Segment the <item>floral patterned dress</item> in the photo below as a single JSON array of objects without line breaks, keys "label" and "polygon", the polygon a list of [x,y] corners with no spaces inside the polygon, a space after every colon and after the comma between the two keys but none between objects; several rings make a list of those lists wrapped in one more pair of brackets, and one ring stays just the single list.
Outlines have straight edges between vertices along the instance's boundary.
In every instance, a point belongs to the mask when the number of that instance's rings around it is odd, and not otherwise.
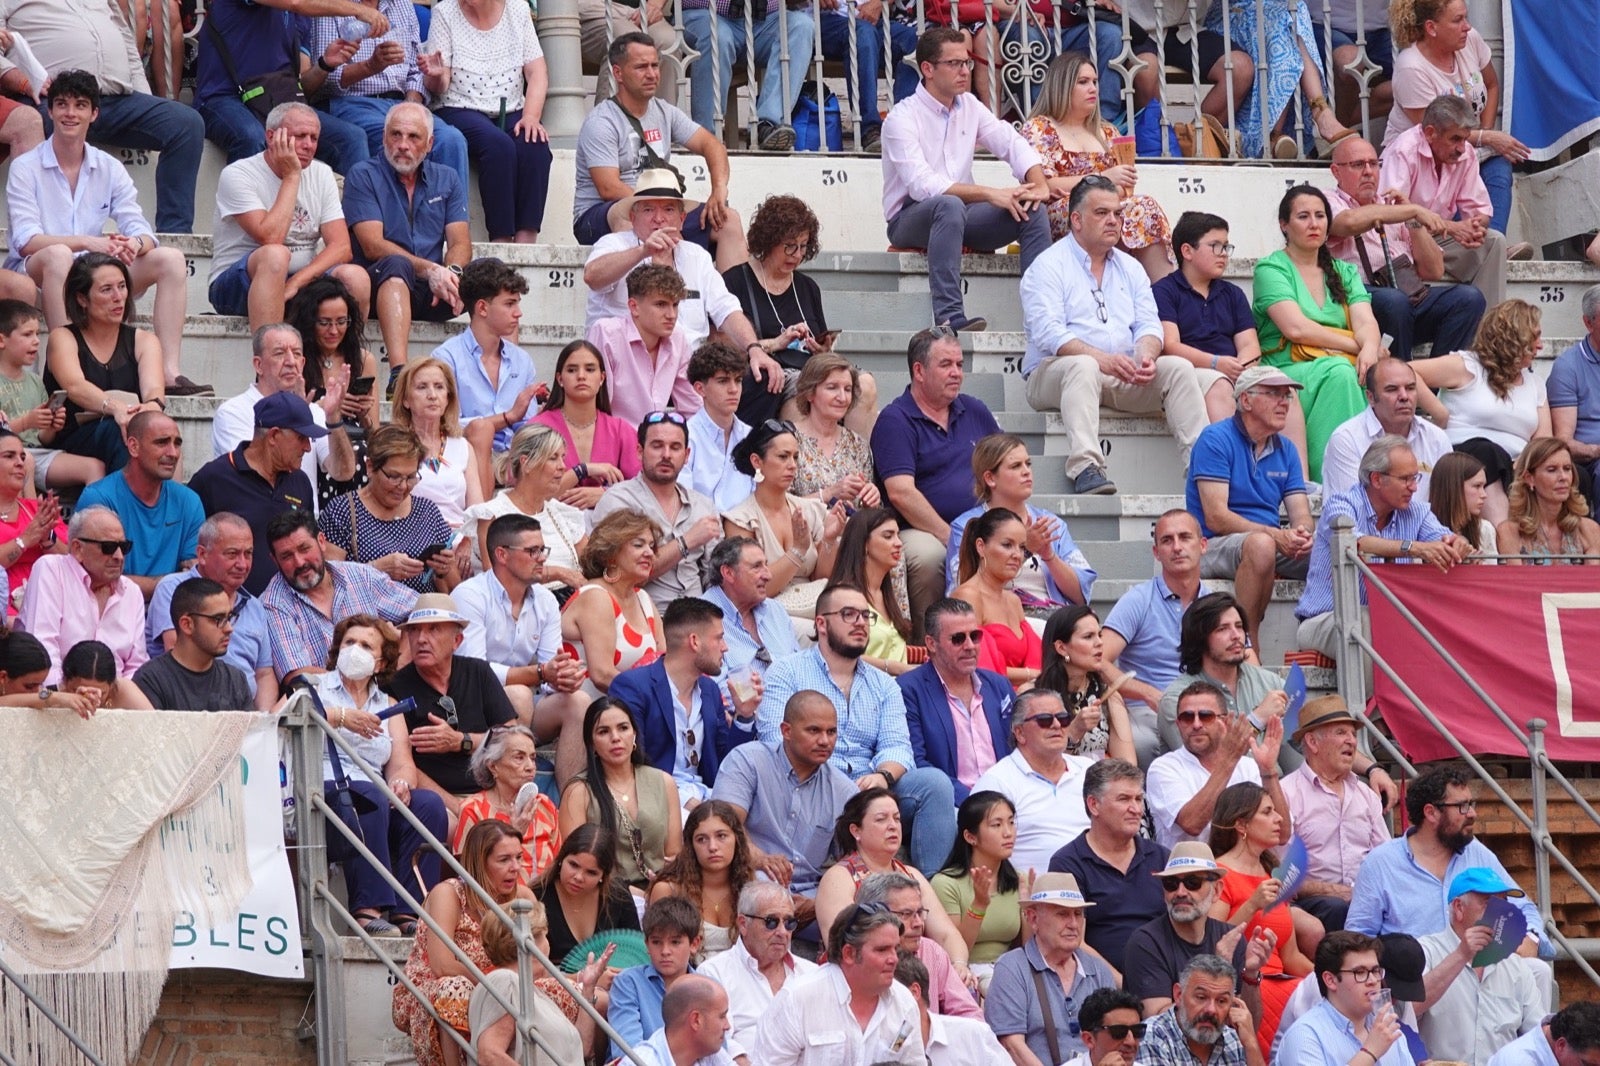
[{"label": "floral patterned dress", "polygon": [[[1101,137],[1108,145],[1105,151],[1089,153],[1070,150],[1062,144],[1054,124],[1048,117],[1036,116],[1023,125],[1022,134],[1040,155],[1046,178],[1084,176],[1103,172],[1118,164],[1109,147],[1110,139],[1118,135],[1115,127],[1102,123]],[[1171,225],[1163,209],[1153,197],[1137,193],[1125,199],[1122,244],[1129,251],[1171,242]],[[1047,207],[1053,239],[1059,240],[1070,231],[1067,199],[1063,198],[1050,202]]]},{"label": "floral patterned dress", "polygon": [[[431,1001],[440,1014],[460,1030],[467,1026],[467,1007],[476,984],[466,975],[437,976],[433,971],[427,956],[428,941],[432,934],[426,923],[419,923],[414,945],[405,965],[405,974]],[[443,1066],[441,1038],[430,1015],[406,987],[397,983],[394,988],[392,1002],[392,1020],[396,1028],[410,1035],[418,1066]],[[493,968],[482,943],[480,921],[469,906],[467,888],[459,878],[448,882],[458,894],[459,917],[452,939],[480,970],[486,973]]]}]

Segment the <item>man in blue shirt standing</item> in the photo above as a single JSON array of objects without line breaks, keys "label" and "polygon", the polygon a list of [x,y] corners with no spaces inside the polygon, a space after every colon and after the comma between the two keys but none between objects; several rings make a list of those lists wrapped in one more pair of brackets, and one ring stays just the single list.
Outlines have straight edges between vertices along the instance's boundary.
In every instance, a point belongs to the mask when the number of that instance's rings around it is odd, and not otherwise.
[{"label": "man in blue shirt standing", "polygon": [[161,578],[191,565],[196,558],[198,534],[207,514],[196,491],[174,479],[181,464],[182,436],[175,421],[160,411],[141,411],[128,422],[125,432],[130,462],[122,469],[88,486],[79,497],[79,508],[99,504],[116,512],[133,546],[126,559],[124,574],[138,585],[148,601]]},{"label": "man in blue shirt standing", "polygon": [[[1274,576],[1295,579],[1305,578],[1312,544],[1312,522],[1299,455],[1293,444],[1282,435],[1299,383],[1278,369],[1257,364],[1240,375],[1234,387],[1237,410],[1233,418],[1205,427],[1194,445],[1186,487],[1186,509],[1200,521],[1202,533],[1207,539],[1201,562],[1201,578],[1236,580],[1235,595],[1244,611],[1247,636],[1258,647],[1259,628],[1271,596]],[[1280,506],[1288,511],[1289,528],[1279,525]]]},{"label": "man in blue shirt standing", "polygon": [[[1471,544],[1448,530],[1436,519],[1426,499],[1415,498],[1421,476],[1419,461],[1406,441],[1397,435],[1382,435],[1368,447],[1359,465],[1360,484],[1327,500],[1316,528],[1305,588],[1296,610],[1298,647],[1316,649],[1335,661],[1343,654],[1343,638],[1335,623],[1333,583],[1333,522],[1342,515],[1354,521],[1358,551],[1364,556],[1403,562],[1417,560],[1447,571],[1473,551]],[[1364,581],[1360,592],[1363,604],[1367,600]]]},{"label": "man in blue shirt standing", "polygon": [[471,257],[467,194],[460,174],[427,158],[433,146],[432,117],[421,104],[406,102],[392,107],[383,123],[382,153],[354,167],[345,180],[343,204],[357,263],[367,268],[372,284],[372,307],[381,329],[392,382],[407,359],[411,321],[445,321],[464,310],[459,290],[460,276]]}]

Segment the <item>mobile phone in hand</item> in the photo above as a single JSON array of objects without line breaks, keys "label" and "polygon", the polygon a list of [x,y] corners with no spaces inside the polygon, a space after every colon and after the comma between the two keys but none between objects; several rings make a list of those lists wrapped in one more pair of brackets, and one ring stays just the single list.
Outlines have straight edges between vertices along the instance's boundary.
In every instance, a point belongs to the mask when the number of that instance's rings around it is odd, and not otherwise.
[{"label": "mobile phone in hand", "polygon": [[374,387],[376,377],[370,376],[364,376],[353,379],[348,386],[348,394],[354,396],[363,396],[370,395]]}]

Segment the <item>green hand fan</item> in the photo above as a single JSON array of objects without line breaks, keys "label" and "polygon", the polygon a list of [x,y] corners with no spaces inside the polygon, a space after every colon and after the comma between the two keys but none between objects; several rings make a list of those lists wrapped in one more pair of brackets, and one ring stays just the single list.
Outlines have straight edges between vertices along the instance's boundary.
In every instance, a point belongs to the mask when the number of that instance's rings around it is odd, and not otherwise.
[{"label": "green hand fan", "polygon": [[575,946],[560,964],[564,973],[573,974],[581,970],[587,963],[591,953],[598,959],[608,945],[615,944],[616,948],[607,965],[612,968],[624,969],[650,962],[644,937],[640,931],[631,929],[613,929],[599,931]]}]

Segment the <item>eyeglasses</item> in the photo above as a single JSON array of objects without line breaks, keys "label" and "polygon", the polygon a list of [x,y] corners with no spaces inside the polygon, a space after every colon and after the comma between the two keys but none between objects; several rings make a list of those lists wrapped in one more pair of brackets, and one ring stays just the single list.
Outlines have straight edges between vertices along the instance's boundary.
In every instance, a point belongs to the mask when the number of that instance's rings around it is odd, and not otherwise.
[{"label": "eyeglasses", "polygon": [[111,556],[120,550],[125,556],[131,552],[134,543],[127,539],[100,539],[80,536],[76,539],[84,543],[97,545],[104,556]]},{"label": "eyeglasses", "polygon": [[1103,293],[1099,288],[1092,288],[1090,291],[1096,302],[1097,306],[1096,313],[1098,318],[1101,323],[1108,323],[1109,318],[1107,306]]},{"label": "eyeglasses", "polygon": [[1236,247],[1233,243],[1214,241],[1207,242],[1202,246],[1209,249],[1219,256],[1228,257],[1233,253]]},{"label": "eyeglasses", "polygon": [[221,628],[225,629],[233,627],[236,617],[233,611],[209,614],[197,612],[187,612],[187,617],[204,619]]},{"label": "eyeglasses", "polygon": [[1212,879],[1200,874],[1191,874],[1178,876],[1167,876],[1158,878],[1164,892],[1169,893],[1176,892],[1180,886],[1191,892],[1200,892]]},{"label": "eyeglasses", "polygon": [[1221,716],[1216,711],[1179,711],[1176,716],[1176,720],[1180,723],[1190,723],[1195,722],[1208,723]]},{"label": "eyeglasses", "polygon": [[1475,798],[1466,800],[1447,803],[1443,802],[1432,805],[1442,810],[1445,809],[1455,809],[1458,814],[1463,814],[1468,811],[1475,810],[1476,804]]},{"label": "eyeglasses", "polygon": [[1379,472],[1380,476],[1389,479],[1401,482],[1409,486],[1414,488],[1420,485],[1423,475],[1419,472],[1404,477],[1384,472]]},{"label": "eyeglasses", "polygon": [[771,666],[773,662],[773,657],[769,650],[763,645],[757,647],[753,656],[754,660],[762,663],[767,666]]},{"label": "eyeglasses", "polygon": [[1130,1033],[1137,1040],[1142,1040],[1148,1027],[1144,1022],[1131,1024],[1115,1024],[1092,1027],[1087,1031],[1092,1032],[1105,1032],[1112,1040],[1119,1041],[1126,1039]]},{"label": "eyeglasses", "polygon": [[1038,726],[1042,729],[1049,728],[1052,723],[1062,728],[1070,727],[1075,717],[1071,712],[1049,713],[1035,715],[1027,717],[1024,721]]},{"label": "eyeglasses", "polygon": [[792,915],[787,916],[769,915],[762,916],[747,913],[743,915],[753,921],[762,923],[766,930],[770,932],[776,930],[780,924],[789,932],[795,931],[799,924],[797,919]]},{"label": "eyeglasses", "polygon": [[903,910],[889,910],[889,912],[897,917],[904,923],[909,922],[914,919],[926,919],[929,912],[927,908],[922,907]]},{"label": "eyeglasses", "polygon": [[1247,391],[1261,395],[1280,402],[1285,402],[1292,398],[1294,390],[1287,386],[1256,386]]},{"label": "eyeglasses", "polygon": [[459,726],[459,721],[457,709],[454,700],[446,695],[438,699],[436,704],[439,711],[443,713],[447,723],[450,727],[455,728]]},{"label": "eyeglasses", "polygon": [[1364,170],[1371,169],[1375,170],[1380,168],[1380,162],[1377,158],[1367,159],[1355,160],[1332,164],[1358,170]]},{"label": "eyeglasses", "polygon": [[503,546],[507,551],[527,553],[532,560],[539,560],[547,558],[550,552],[549,547],[544,545],[536,546],[508,546]]},{"label": "eyeglasses", "polygon": [[1360,967],[1352,969],[1341,969],[1336,972],[1343,974],[1349,974],[1357,983],[1365,983],[1369,981],[1380,981],[1384,979],[1386,972],[1382,965],[1372,967]]},{"label": "eyeglasses", "polygon": [[805,253],[811,244],[809,239],[805,241],[796,241],[784,242],[781,246],[782,251],[789,256],[799,256]]},{"label": "eyeglasses", "polygon": [[969,57],[962,59],[950,59],[931,61],[931,65],[938,66],[946,66],[971,72],[975,67],[975,61]]},{"label": "eyeglasses", "polygon": [[654,411],[647,414],[641,422],[646,426],[659,424],[664,422],[673,424],[682,427],[686,427],[686,417],[676,411]]},{"label": "eyeglasses", "polygon": [[420,483],[421,478],[420,471],[407,475],[401,475],[392,473],[385,468],[380,467],[376,472],[383,476],[391,485],[412,487]]},{"label": "eyeglasses", "polygon": [[877,624],[879,616],[875,610],[868,608],[843,607],[835,611],[817,613],[819,617],[837,616],[848,625],[855,625],[865,621],[869,626]]},{"label": "eyeglasses", "polygon": [[320,329],[341,328],[347,328],[351,319],[347,316],[332,318],[316,318],[315,323],[316,327]]},{"label": "eyeglasses", "polygon": [[969,642],[975,645],[980,644],[983,634],[981,628],[972,630],[951,632],[949,636],[952,646],[961,647]]}]

